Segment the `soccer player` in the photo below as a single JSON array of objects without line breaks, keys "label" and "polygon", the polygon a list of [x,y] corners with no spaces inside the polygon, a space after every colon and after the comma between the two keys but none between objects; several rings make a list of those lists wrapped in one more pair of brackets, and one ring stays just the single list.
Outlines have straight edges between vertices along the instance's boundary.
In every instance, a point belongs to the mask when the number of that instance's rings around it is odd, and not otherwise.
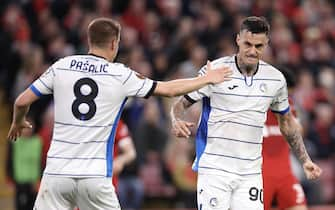
[{"label": "soccer player", "polygon": [[[271,210],[271,205],[273,200],[276,199],[278,207],[282,210],[307,210],[306,201],[303,189],[297,179],[293,174],[290,162],[290,151],[289,146],[281,134],[276,117],[271,111],[268,111],[263,134],[264,135],[262,152],[263,160],[262,170],[263,176],[264,198],[264,210]],[[289,100],[291,111],[296,117],[295,110],[290,96],[295,86],[295,78],[292,72],[286,69],[281,70],[287,82]]]},{"label": "soccer player", "polygon": [[[202,114],[198,130],[196,134],[196,158],[192,168],[198,171],[198,177],[197,196],[199,209],[240,210],[250,209],[255,210],[263,210],[262,155],[262,132],[266,118],[266,113],[269,108],[276,113],[281,131],[302,164],[306,175],[309,180],[320,176],[321,170],[317,165],[312,162],[306,151],[298,125],[290,112],[285,79],[280,71],[260,59],[269,41],[269,25],[265,18],[252,16],[243,20],[236,38],[239,49],[236,55],[219,58],[213,62],[213,66],[223,66],[230,67],[233,71],[232,80],[220,84],[210,85],[181,97],[173,106],[171,112],[172,128],[175,135],[179,137],[189,137],[191,133],[189,128],[194,124],[181,119],[187,108],[197,101],[202,100]],[[200,75],[206,74],[207,68],[205,67],[199,70]]]},{"label": "soccer player", "polygon": [[[14,104],[13,120],[8,135],[8,139],[13,140],[20,136],[24,128],[32,128],[25,118],[31,104],[45,94],[53,94],[55,107],[55,118],[52,142],[48,153],[46,167],[42,178],[40,190],[36,199],[34,209],[38,210],[53,209],[72,210],[75,205],[82,210],[107,209],[121,209],[112,184],[113,154],[113,147],[115,131],[123,108],[128,97],[148,97],[152,94],[171,97],[185,94],[210,84],[215,84],[226,80],[230,80],[231,70],[227,67],[207,71],[207,74],[196,78],[176,80],[164,82],[157,82],[144,77],[132,70],[119,63],[112,63],[118,51],[120,36],[120,25],[116,21],[106,18],[99,18],[93,20],[89,25],[87,30],[89,50],[88,55],[75,55],[62,58],[49,67],[32,85],[19,95]],[[211,65],[209,61],[207,67],[211,69]]]}]

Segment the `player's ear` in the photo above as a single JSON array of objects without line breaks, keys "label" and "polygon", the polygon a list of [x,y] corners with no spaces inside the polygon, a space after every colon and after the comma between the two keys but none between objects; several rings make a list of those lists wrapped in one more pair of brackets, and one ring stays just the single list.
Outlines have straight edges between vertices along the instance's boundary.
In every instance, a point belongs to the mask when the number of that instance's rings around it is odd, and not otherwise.
[{"label": "player's ear", "polygon": [[240,34],[239,32],[236,36],[236,39],[235,39],[237,46],[239,44],[241,37],[240,39]]},{"label": "player's ear", "polygon": [[117,48],[117,44],[116,40],[113,39],[110,43],[109,47],[110,47],[111,50],[115,50]]}]

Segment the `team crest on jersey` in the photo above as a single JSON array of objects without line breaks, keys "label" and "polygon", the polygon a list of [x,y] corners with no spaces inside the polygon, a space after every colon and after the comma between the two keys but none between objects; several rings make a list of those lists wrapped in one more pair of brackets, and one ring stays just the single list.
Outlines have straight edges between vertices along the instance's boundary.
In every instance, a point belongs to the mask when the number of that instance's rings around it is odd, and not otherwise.
[{"label": "team crest on jersey", "polygon": [[135,73],[136,76],[141,79],[145,79],[146,78],[142,75],[138,73]]},{"label": "team crest on jersey", "polygon": [[267,90],[267,85],[265,83],[261,83],[259,87],[261,92],[265,93]]},{"label": "team crest on jersey", "polygon": [[209,205],[213,208],[217,207],[218,205],[218,199],[215,197],[211,198],[209,201]]}]

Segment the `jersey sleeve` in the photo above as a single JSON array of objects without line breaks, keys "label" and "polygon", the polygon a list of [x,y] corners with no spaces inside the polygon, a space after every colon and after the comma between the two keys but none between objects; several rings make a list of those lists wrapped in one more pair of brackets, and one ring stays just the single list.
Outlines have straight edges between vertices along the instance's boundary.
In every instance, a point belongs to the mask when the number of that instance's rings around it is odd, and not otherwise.
[{"label": "jersey sleeve", "polygon": [[[211,93],[211,90],[210,85],[207,85],[202,88],[184,95],[185,98],[192,103],[194,103],[200,100],[204,97],[209,97]],[[201,68],[198,73],[198,76],[202,76],[202,75],[206,74],[206,66],[205,66]]]},{"label": "jersey sleeve", "polygon": [[38,96],[51,94],[53,93],[54,81],[55,74],[53,65],[52,67],[51,65],[41,76],[30,85],[30,89]]},{"label": "jersey sleeve", "polygon": [[283,114],[287,113],[289,110],[290,104],[289,106],[288,92],[286,83],[285,79],[283,79],[281,85],[281,86],[277,92],[272,102],[270,107],[272,111],[272,112],[276,113]]},{"label": "jersey sleeve", "polygon": [[127,75],[128,74],[126,78],[123,82],[123,90],[126,91],[126,95],[128,96],[132,96],[148,98],[153,93],[155,88],[156,88],[157,82],[145,77],[138,73],[126,67],[127,71]]}]

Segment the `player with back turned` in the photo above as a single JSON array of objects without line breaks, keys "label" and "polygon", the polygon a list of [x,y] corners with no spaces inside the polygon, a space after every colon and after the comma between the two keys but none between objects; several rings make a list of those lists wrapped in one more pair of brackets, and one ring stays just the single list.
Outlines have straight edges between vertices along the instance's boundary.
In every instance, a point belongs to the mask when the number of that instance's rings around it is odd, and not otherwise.
[{"label": "player with back turned", "polygon": [[[196,157],[193,167],[198,173],[197,199],[198,198],[198,209],[239,210],[263,210],[262,153],[263,128],[266,118],[266,112],[270,109],[275,112],[282,133],[301,162],[308,179],[314,179],[320,176],[322,170],[312,162],[306,151],[299,128],[290,110],[289,105],[285,78],[280,71],[260,59],[269,41],[270,26],[264,17],[246,17],[242,22],[239,32],[235,38],[239,49],[236,55],[223,57],[213,61],[213,66],[222,67],[230,67],[233,71],[232,80],[220,84],[210,85],[181,97],[173,106],[171,113],[172,124],[175,135],[181,137],[190,137],[189,127],[194,123],[183,121],[183,114],[190,106],[202,99],[202,115],[196,137]],[[206,74],[207,70],[205,66],[199,71],[200,75]]]},{"label": "player with back turned", "polygon": [[207,74],[200,77],[162,82],[157,82],[142,76],[122,64],[113,62],[118,50],[121,26],[116,21],[106,18],[93,19],[87,28],[89,51],[87,55],[76,55],[64,57],[53,64],[31,86],[18,96],[14,105],[13,121],[7,139],[14,140],[21,135],[23,129],[32,127],[25,118],[31,104],[45,94],[53,94],[55,108],[55,115],[53,135],[51,144],[47,157],[47,164],[43,175],[39,192],[35,202],[34,210],[56,209],[71,210],[76,206],[83,210],[106,209],[121,209],[111,180],[113,165],[113,146],[117,123],[128,97],[142,97],[146,98],[153,94],[170,97],[185,94],[210,84],[214,84],[228,80],[231,73],[230,68],[220,68],[213,70],[210,63],[206,66],[210,69]]}]

